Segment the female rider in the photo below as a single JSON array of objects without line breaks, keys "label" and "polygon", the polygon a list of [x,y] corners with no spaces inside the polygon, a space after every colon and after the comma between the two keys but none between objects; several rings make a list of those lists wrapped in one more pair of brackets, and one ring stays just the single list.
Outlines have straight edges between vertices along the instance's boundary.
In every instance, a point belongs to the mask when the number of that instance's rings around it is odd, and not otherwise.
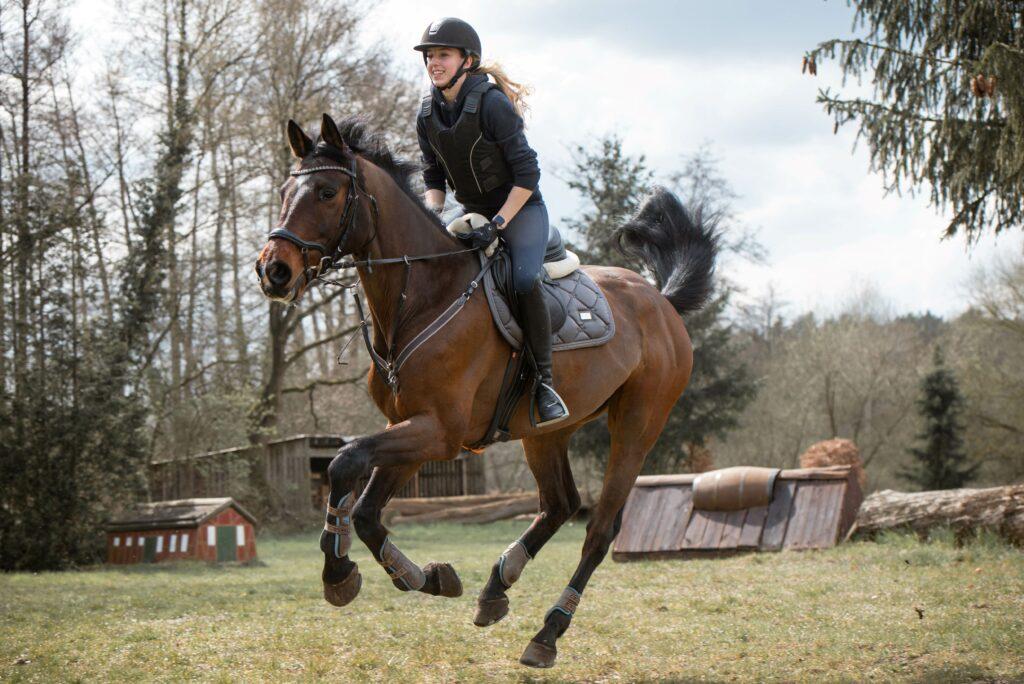
[{"label": "female rider", "polygon": [[[432,84],[431,93],[424,98],[416,124],[424,167],[427,206],[440,214],[444,206],[447,182],[466,213],[462,218],[474,228],[470,236],[473,246],[488,246],[500,231],[511,256],[515,294],[519,305],[519,320],[534,357],[540,379],[535,398],[541,426],[568,418],[568,408],[553,388],[550,321],[542,290],[542,263],[549,235],[548,215],[538,187],[540,173],[536,154],[525,140],[523,118],[525,88],[509,79],[496,64],[481,65],[482,50],[478,33],[466,22],[452,17],[431,23],[414,49],[421,52]],[[474,225],[470,213],[492,218],[482,225]]]}]

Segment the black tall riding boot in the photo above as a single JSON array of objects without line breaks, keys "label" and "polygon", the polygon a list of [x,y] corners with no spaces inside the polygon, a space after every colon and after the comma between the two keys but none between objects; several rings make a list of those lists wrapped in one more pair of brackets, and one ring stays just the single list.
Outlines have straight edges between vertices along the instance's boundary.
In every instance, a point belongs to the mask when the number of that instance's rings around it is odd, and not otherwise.
[{"label": "black tall riding boot", "polygon": [[564,402],[554,389],[552,372],[550,319],[545,301],[541,283],[539,279],[533,290],[526,294],[518,297],[520,319],[524,332],[524,340],[531,349],[540,378],[535,397],[539,417],[537,427],[563,420],[569,417],[569,411]]}]

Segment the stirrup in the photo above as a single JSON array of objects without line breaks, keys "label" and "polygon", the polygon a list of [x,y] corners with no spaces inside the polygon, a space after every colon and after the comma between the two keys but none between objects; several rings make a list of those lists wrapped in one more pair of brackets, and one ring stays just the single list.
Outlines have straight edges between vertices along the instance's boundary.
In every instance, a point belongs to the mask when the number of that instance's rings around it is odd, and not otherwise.
[{"label": "stirrup", "polygon": [[[547,388],[555,396],[562,411],[562,415],[558,417],[546,421],[538,422],[535,427],[541,427],[560,422],[569,418],[570,413],[568,408],[564,401],[553,387],[547,383],[539,382],[534,392],[534,401],[536,398],[536,392],[541,388]],[[540,416],[540,407],[537,405],[537,415]]]}]

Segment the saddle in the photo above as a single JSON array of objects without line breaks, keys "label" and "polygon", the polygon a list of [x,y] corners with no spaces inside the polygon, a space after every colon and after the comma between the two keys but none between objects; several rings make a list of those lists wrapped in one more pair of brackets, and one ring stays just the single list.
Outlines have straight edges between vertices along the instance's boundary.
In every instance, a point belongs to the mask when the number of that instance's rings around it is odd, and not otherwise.
[{"label": "saddle", "polygon": [[[552,225],[546,250],[543,289],[551,323],[553,352],[602,345],[614,336],[615,326],[610,307],[603,293],[591,277],[578,268],[579,261],[575,254],[566,250],[559,231]],[[495,324],[506,341],[516,350],[522,349],[523,331],[514,314],[518,309],[512,284],[511,260],[507,252],[501,252],[484,279],[483,286]],[[488,259],[481,253],[481,265]]]},{"label": "saddle", "polygon": [[[551,322],[553,352],[603,345],[615,335],[615,325],[611,309],[603,293],[591,277],[579,269],[578,257],[565,249],[560,233],[552,225],[544,261],[543,290]],[[484,290],[495,325],[513,350],[505,371],[494,414],[483,439],[467,447],[471,451],[480,452],[489,444],[510,439],[508,425],[522,395],[527,393],[531,396],[530,423],[536,426],[533,402],[537,379],[534,363],[528,347],[523,348],[523,332],[513,313],[518,310],[512,280],[511,258],[506,251],[497,254],[483,281]],[[487,264],[488,258],[480,252],[481,265]]]}]

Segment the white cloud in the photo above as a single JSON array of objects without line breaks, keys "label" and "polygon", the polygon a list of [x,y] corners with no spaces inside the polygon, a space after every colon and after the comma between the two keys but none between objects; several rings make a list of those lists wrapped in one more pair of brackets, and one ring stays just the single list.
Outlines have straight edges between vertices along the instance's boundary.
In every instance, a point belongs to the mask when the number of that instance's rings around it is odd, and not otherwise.
[{"label": "white cloud", "polygon": [[[834,65],[821,65],[818,79],[800,74],[801,51],[826,37],[843,33],[847,26],[809,26],[806,37],[790,31],[790,44],[768,52],[716,51],[711,56],[688,50],[645,52],[607,41],[603,34],[579,34],[569,26],[552,26],[523,40],[525,33],[512,12],[481,13],[477,4],[455,1],[444,10],[473,22],[483,37],[485,54],[500,59],[513,76],[535,86],[528,135],[539,155],[543,171],[542,188],[555,222],[576,210],[577,200],[552,172],[568,165],[567,145],[617,130],[630,154],[645,154],[654,169],[667,174],[705,140],[711,140],[724,172],[741,196],[736,205],[745,224],[758,229],[771,255],[768,267],[730,262],[731,276],[750,292],[760,292],[772,281],[794,310],[831,311],[853,291],[870,283],[900,311],[924,311],[951,315],[967,305],[960,284],[973,266],[1000,249],[1021,249],[1021,235],[984,239],[967,254],[962,239],[940,241],[947,220],[920,198],[885,196],[882,179],[869,171],[867,150],[853,151],[854,130],[848,127],[833,136],[831,121],[814,101],[819,87],[836,86]],[[409,49],[433,17],[408,0],[389,0],[379,12],[390,20],[383,32],[395,41],[395,50]],[[772,31],[773,27],[746,27],[738,32]]]},{"label": "white cloud", "polygon": [[[755,2],[734,2],[730,10],[701,3],[645,2],[617,12],[603,0],[583,17],[580,2],[476,2],[449,0],[442,5],[406,0],[386,0],[370,13],[366,41],[382,40],[418,70],[421,58],[411,50],[426,26],[443,13],[470,20],[482,35],[485,57],[498,58],[513,76],[535,86],[527,133],[541,160],[543,190],[554,222],[576,211],[578,201],[555,174],[568,165],[567,146],[607,132],[619,131],[630,154],[645,154],[656,171],[668,173],[705,140],[711,141],[724,173],[741,196],[736,207],[746,225],[757,228],[771,255],[767,268],[730,262],[731,276],[753,293],[774,281],[781,296],[797,309],[812,308],[825,313],[863,283],[871,283],[900,310],[953,314],[967,305],[960,285],[972,268],[998,251],[1022,250],[1020,232],[997,239],[989,236],[966,254],[962,239],[939,241],[947,220],[919,198],[885,196],[881,178],[868,172],[867,150],[852,152],[853,129],[832,133],[832,123],[814,100],[819,87],[835,84],[836,65],[821,64],[818,79],[800,74],[802,52],[823,39],[847,33],[850,10],[840,3],[792,3],[782,10]],[[113,0],[80,0],[71,10],[82,37],[84,59],[97,59],[102,51],[102,26],[113,14]]]}]

